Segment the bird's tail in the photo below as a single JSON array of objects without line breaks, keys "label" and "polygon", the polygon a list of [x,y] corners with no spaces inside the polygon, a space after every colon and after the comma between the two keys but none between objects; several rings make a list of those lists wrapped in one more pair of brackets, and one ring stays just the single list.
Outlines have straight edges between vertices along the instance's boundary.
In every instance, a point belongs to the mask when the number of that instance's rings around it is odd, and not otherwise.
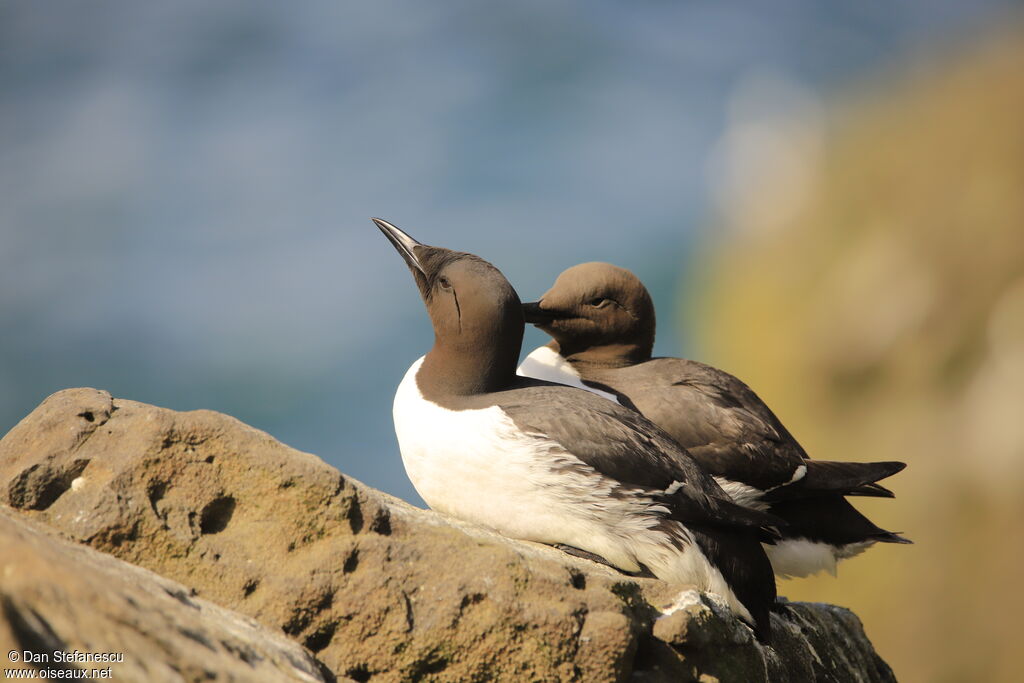
[{"label": "bird's tail", "polygon": [[886,531],[872,536],[871,539],[879,542],[886,543],[913,544],[913,541],[903,536],[898,532],[888,532]]},{"label": "bird's tail", "polygon": [[839,494],[788,500],[772,504],[771,512],[787,522],[781,529],[783,538],[803,539],[838,546],[868,542],[897,543],[913,543],[898,532],[889,531],[876,525]]},{"label": "bird's tail", "polygon": [[791,485],[782,487],[770,493],[765,499],[784,499],[794,495],[807,496],[818,494],[832,494],[880,497],[893,497],[893,492],[875,482],[904,470],[906,463],[894,461],[872,462],[845,462],[814,460],[806,460],[807,471],[804,477]]}]

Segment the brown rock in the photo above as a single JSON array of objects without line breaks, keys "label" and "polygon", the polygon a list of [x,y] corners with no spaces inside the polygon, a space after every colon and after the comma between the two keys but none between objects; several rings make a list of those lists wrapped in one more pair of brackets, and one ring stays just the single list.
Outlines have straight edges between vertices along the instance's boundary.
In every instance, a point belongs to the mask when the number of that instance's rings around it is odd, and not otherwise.
[{"label": "brown rock", "polygon": [[[0,546],[5,549],[0,565],[0,652],[6,669],[62,670],[68,678],[73,670],[100,670],[93,676],[122,681],[194,681],[208,680],[327,681],[317,661],[298,644],[248,618],[195,597],[184,586],[96,551],[58,538],[54,533],[5,508],[0,508]],[[109,661],[87,661],[99,655]]]},{"label": "brown rock", "polygon": [[[672,614],[673,625],[662,625],[656,606],[676,602],[681,589],[657,581],[636,579],[540,545],[506,539],[485,530],[418,509],[347,478],[312,455],[298,452],[227,416],[208,411],[181,413],[120,399],[90,388],[55,393],[0,441],[0,500],[74,538],[187,585],[201,596],[283,630],[314,652],[331,671],[358,680],[520,680],[553,681],[692,680],[708,674],[723,680],[813,680],[811,659],[825,660],[810,647],[812,634],[825,643],[839,630],[843,639],[830,645],[848,651],[840,664],[858,667],[836,672],[833,680],[891,680],[891,675],[848,613],[818,606],[783,606],[776,626],[783,649],[762,648],[732,615],[700,597],[686,620]],[[814,633],[792,635],[806,626],[794,608],[815,616]]]}]

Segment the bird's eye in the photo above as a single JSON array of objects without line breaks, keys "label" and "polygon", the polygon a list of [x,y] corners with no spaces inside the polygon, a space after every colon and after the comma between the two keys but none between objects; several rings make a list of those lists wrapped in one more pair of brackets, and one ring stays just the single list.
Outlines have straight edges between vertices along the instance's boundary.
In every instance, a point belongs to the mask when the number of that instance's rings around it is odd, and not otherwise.
[{"label": "bird's eye", "polygon": [[441,288],[447,290],[451,289],[451,284],[447,277],[443,276],[439,278],[438,283]]},{"label": "bird's eye", "polygon": [[612,302],[608,299],[603,297],[595,297],[588,302],[589,305],[594,307],[601,308],[606,306]]}]

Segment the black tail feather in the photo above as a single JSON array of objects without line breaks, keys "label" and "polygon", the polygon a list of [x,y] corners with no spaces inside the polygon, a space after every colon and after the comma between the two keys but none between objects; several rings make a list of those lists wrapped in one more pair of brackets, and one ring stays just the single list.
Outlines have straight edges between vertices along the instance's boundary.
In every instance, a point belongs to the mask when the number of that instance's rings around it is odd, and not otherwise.
[{"label": "black tail feather", "polygon": [[711,498],[714,512],[718,518],[724,521],[724,526],[755,527],[781,526],[787,524],[784,519],[770,512],[762,511],[739,505],[729,500],[721,498]]},{"label": "black tail feather", "polygon": [[793,484],[779,488],[767,495],[765,499],[782,499],[826,493],[836,493],[846,495],[867,495],[879,497],[892,497],[892,493],[887,489],[874,483],[900,472],[907,464],[900,462],[844,462],[813,460],[805,461],[807,468],[806,475]]},{"label": "black tail feather", "polygon": [[892,543],[911,543],[908,539],[877,526],[840,495],[833,495],[794,500],[781,501],[772,505],[772,512],[786,520],[787,525],[779,528],[784,538],[805,538],[809,540],[839,546],[870,541]]},{"label": "black tail feather", "polygon": [[877,483],[872,483],[861,486],[847,492],[843,495],[854,496],[872,497],[885,498],[894,498],[895,494],[887,488]]},{"label": "black tail feather", "polygon": [[884,533],[873,536],[872,539],[878,542],[888,543],[909,544],[913,544],[913,541],[901,535],[901,532],[884,532]]},{"label": "black tail feather", "polygon": [[670,517],[687,525],[698,524],[730,532],[752,532],[758,534],[762,542],[774,543],[779,537],[776,527],[784,526],[787,522],[776,514],[738,505],[729,499],[721,492],[722,497],[714,495],[690,496],[675,494],[668,498],[672,512]]}]

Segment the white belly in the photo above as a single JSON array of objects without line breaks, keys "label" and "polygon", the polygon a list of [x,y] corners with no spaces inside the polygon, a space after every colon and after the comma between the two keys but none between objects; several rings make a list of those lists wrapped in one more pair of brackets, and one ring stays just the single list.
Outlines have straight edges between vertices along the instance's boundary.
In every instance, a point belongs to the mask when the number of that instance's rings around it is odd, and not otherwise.
[{"label": "white belly", "polygon": [[797,539],[784,539],[773,545],[764,544],[764,548],[772,565],[774,573],[781,578],[801,578],[825,571],[836,577],[838,561],[858,555],[873,545],[875,541],[867,541],[836,547],[826,543],[813,541],[803,538]]},{"label": "white belly", "polygon": [[498,406],[475,410],[449,410],[422,397],[415,379],[423,358],[411,365],[395,395],[394,420],[404,466],[416,490],[432,509],[491,528],[506,536],[550,544],[562,543],[595,553],[621,569],[634,572],[646,566],[660,578],[673,583],[688,584],[723,596],[734,610],[749,619],[749,613],[740,605],[717,569],[710,564],[682,525],[670,521],[676,535],[685,541],[679,549],[662,527],[656,528],[669,510],[644,495],[613,496],[609,494],[622,485],[590,469],[555,442],[538,435],[524,434]]},{"label": "white belly", "polygon": [[590,387],[583,383],[579,375],[569,362],[549,347],[541,345],[527,356],[516,370],[518,375],[562,384],[583,389],[619,404],[619,402],[614,394]]},{"label": "white belly", "polygon": [[538,480],[543,475],[535,454],[524,440],[515,438],[517,431],[513,422],[496,406],[478,410],[449,410],[422,397],[414,377],[423,361],[422,357],[412,365],[399,387],[394,401],[394,422],[405,469],[416,490],[432,509],[492,528],[506,535],[547,543],[566,542],[558,530],[565,522],[551,505],[552,491]]}]

